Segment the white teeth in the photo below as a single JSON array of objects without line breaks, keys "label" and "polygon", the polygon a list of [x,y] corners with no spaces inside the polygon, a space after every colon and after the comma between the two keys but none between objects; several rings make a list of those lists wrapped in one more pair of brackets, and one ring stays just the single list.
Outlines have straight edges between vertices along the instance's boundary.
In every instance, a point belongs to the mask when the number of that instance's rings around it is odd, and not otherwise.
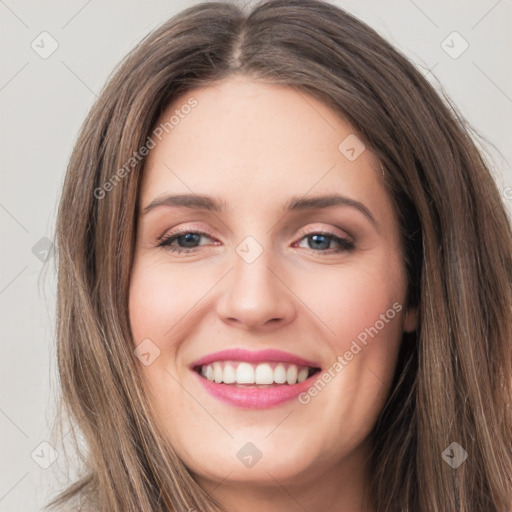
[{"label": "white teeth", "polygon": [[309,367],[297,367],[297,365],[284,363],[266,363],[252,364],[247,362],[225,361],[217,361],[200,367],[200,374],[211,382],[229,384],[249,384],[262,385],[283,384],[294,385],[305,381],[309,375]]},{"label": "white teeth", "polygon": [[223,382],[226,384],[230,384],[235,383],[236,379],[235,370],[232,365],[228,364],[224,365],[224,369]]},{"label": "white teeth", "polygon": [[274,370],[274,382],[278,384],[283,384],[286,382],[287,378],[287,373],[285,368],[283,364],[278,364]]},{"label": "white teeth", "polygon": [[213,365],[214,377],[214,381],[217,383],[222,383],[223,381],[223,370],[221,364],[218,362],[214,362]]},{"label": "white teeth", "polygon": [[309,372],[308,368],[301,368],[299,372],[298,371],[298,375],[297,379],[299,383],[300,383],[306,380]]},{"label": "white teeth", "polygon": [[288,368],[287,373],[287,382],[290,386],[291,385],[295,384],[297,381],[298,370],[296,365],[292,365]]},{"label": "white teeth", "polygon": [[243,362],[238,365],[236,372],[236,382],[239,384],[255,384],[255,373],[254,369],[250,363]]},{"label": "white teeth", "polygon": [[270,365],[266,363],[258,364],[256,368],[255,377],[255,384],[272,384],[274,381],[274,373]]}]

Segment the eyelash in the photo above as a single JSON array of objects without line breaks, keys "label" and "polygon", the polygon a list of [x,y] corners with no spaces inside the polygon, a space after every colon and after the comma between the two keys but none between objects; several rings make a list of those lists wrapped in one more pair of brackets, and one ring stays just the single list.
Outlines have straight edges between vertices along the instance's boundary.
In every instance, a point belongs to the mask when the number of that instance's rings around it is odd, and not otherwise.
[{"label": "eyelash", "polygon": [[[339,249],[323,250],[318,251],[307,248],[308,252],[329,254],[354,251],[355,247],[354,243],[347,238],[339,237],[330,232],[322,231],[314,231],[310,232],[304,232],[300,233],[300,240],[309,236],[320,235],[326,237],[340,245]],[[180,254],[184,253],[188,254],[196,251],[200,246],[192,248],[172,247],[170,244],[179,238],[187,234],[193,234],[210,238],[213,238],[208,234],[200,231],[188,230],[185,230],[165,236],[159,237],[160,243],[156,245],[167,251],[174,253]]]}]

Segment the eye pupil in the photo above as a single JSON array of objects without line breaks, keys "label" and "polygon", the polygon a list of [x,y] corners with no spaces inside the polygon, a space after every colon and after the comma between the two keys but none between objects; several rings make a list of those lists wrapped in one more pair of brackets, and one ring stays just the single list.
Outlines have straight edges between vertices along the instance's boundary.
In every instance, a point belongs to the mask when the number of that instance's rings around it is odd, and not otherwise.
[{"label": "eye pupil", "polygon": [[314,242],[318,242],[318,238],[322,239],[323,237],[324,241],[324,243],[320,242],[320,248],[317,244],[313,247],[311,247],[311,243],[310,246],[311,248],[316,248],[327,249],[331,240],[330,241],[330,237],[323,235],[319,234],[315,234],[310,236],[310,238],[314,240]]},{"label": "eye pupil", "polygon": [[[195,233],[188,233],[184,235],[183,235],[178,238],[178,241],[182,239],[185,239],[185,243],[188,244],[190,243],[193,244],[199,240],[195,239],[195,237],[201,236]],[[188,247],[188,245],[185,245],[185,247]]]}]

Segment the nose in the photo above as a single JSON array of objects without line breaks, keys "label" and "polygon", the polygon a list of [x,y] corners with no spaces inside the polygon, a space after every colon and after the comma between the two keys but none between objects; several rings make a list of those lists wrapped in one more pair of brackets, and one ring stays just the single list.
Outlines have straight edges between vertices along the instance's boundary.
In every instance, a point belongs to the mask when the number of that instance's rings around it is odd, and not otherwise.
[{"label": "nose", "polygon": [[294,302],[294,295],[287,282],[286,277],[275,262],[275,258],[267,251],[263,252],[256,260],[249,263],[236,253],[234,257],[233,269],[223,281],[223,289],[218,298],[217,307],[217,313],[222,320],[230,324],[250,331],[259,330],[271,330],[285,325],[292,321],[296,313]]}]

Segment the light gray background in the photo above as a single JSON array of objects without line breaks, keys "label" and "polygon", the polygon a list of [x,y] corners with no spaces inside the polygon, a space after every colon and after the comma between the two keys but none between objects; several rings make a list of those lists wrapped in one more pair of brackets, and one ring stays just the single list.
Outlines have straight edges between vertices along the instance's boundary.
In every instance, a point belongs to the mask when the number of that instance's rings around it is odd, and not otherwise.
[{"label": "light gray background", "polygon": [[[40,466],[51,462],[51,450],[41,442],[50,440],[49,430],[57,388],[54,340],[55,277],[52,257],[45,265],[31,250],[44,237],[53,238],[56,209],[67,162],[79,128],[100,89],[117,63],[143,36],[173,15],[197,1],[55,0],[40,2],[21,0],[0,0],[0,47],[1,169],[0,204],[1,238],[0,305],[2,339],[0,357],[0,512],[39,511],[46,498],[58,488],[57,473],[66,480],[66,469],[61,468],[63,453],[47,470]],[[494,161],[493,171],[508,208],[512,211],[511,133],[512,129],[512,0],[433,1],[411,0],[371,1],[334,1],[368,23],[415,62],[438,88],[440,83],[475,129],[488,141],[483,147]],[[45,60],[31,48],[31,42],[47,49],[51,41],[38,36],[45,30],[58,42],[58,49]],[[456,52],[462,43],[461,39],[445,38],[456,30],[470,46],[455,60],[441,46],[444,40]]]}]

